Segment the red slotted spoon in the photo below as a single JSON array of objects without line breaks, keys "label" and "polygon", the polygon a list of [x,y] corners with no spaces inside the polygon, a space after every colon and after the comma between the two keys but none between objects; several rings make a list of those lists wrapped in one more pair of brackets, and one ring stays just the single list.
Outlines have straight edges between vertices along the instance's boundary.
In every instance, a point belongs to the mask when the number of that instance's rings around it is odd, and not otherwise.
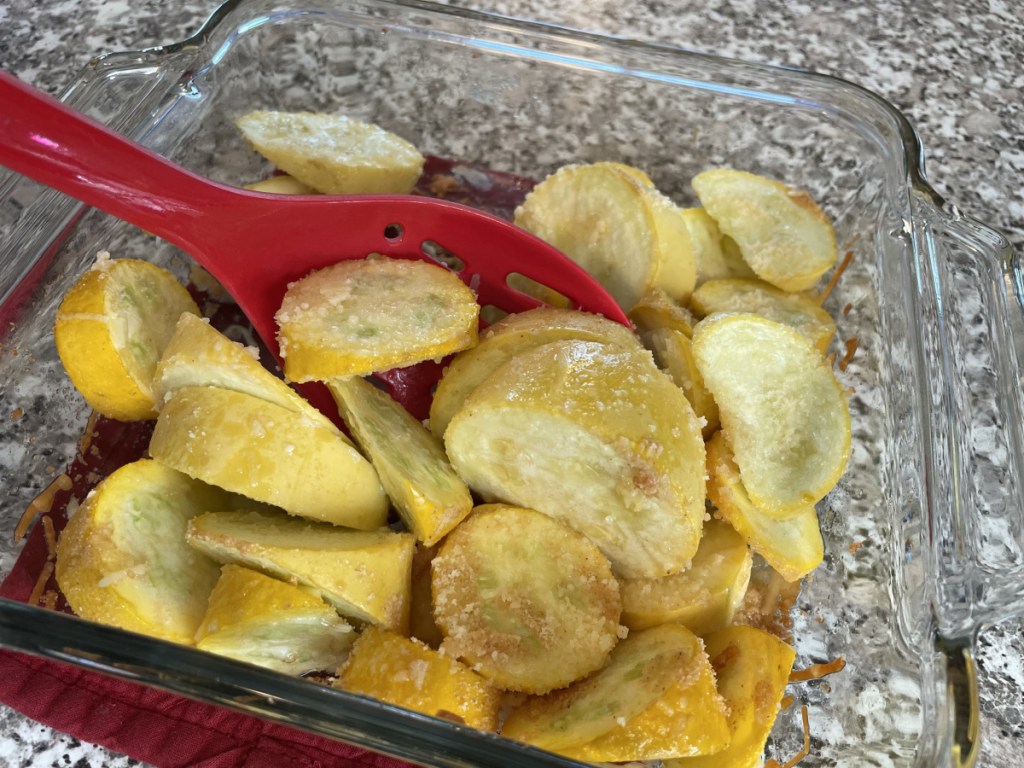
[{"label": "red slotted spoon", "polygon": [[[187,252],[225,286],[274,355],[279,355],[274,317],[288,284],[316,269],[341,261],[379,253],[390,257],[431,260],[424,250],[436,244],[466,265],[457,274],[476,291],[481,306],[493,305],[507,312],[521,312],[541,303],[507,286],[506,277],[514,271],[541,282],[569,298],[574,307],[628,323],[619,306],[593,278],[554,247],[503,220],[463,205],[425,197],[396,195],[336,196],[286,196],[253,192],[219,184],[181,168],[11,76],[0,71],[0,164],[152,233]],[[391,392],[414,412],[422,412],[427,381],[398,376],[403,383]],[[321,408],[335,417],[333,402],[307,391]]]}]

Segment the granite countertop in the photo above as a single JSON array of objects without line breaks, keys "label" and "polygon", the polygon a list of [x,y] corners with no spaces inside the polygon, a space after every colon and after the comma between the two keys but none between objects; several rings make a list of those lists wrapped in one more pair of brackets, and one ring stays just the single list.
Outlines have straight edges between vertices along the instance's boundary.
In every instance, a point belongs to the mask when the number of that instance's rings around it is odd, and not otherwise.
[{"label": "granite countertop", "polygon": [[[668,3],[657,0],[628,3],[592,0],[462,0],[454,4],[634,38],[647,39],[739,58],[802,67],[847,78],[878,92],[904,111],[917,128],[926,151],[928,177],[939,192],[969,214],[1006,234],[1020,252],[1024,252],[1024,24],[1012,3],[995,0],[926,0],[914,3],[882,0],[853,4],[838,0],[807,4],[770,0],[710,0]],[[61,91],[93,55],[172,42],[193,31],[215,7],[214,0],[179,0],[175,2],[107,0],[10,0],[0,5],[0,65],[51,94]],[[1020,765],[1024,736],[1021,693],[1024,688],[1024,621],[1018,620],[985,631],[980,638],[978,657],[982,695],[982,734],[985,744],[979,766],[1003,768]],[[53,732],[9,710],[0,710],[0,766],[75,766],[82,768],[137,766],[137,762]]]}]

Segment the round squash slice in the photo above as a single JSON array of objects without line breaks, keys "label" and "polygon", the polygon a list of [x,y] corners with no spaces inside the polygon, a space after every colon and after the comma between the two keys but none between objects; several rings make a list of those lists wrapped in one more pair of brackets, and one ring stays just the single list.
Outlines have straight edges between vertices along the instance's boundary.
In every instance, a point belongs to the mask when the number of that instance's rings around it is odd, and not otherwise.
[{"label": "round squash slice", "polygon": [[553,342],[516,355],[477,387],[451,421],[445,433],[446,450],[458,474],[482,497],[537,509],[564,522],[594,541],[622,577],[657,577],[682,570],[698,548],[705,511],[705,455],[700,422],[682,391],[655,366],[649,354],[608,344],[570,339]]},{"label": "round squash slice", "polygon": [[536,186],[516,212],[515,223],[555,246],[595,277],[627,312],[648,289],[660,287],[677,300],[684,300],[693,289],[696,279],[696,268],[688,231],[675,206],[635,171],[624,172],[621,165],[614,163],[598,163],[591,165],[572,165],[563,167]]},{"label": "round squash slice", "polygon": [[618,584],[606,559],[591,542],[561,523],[533,510],[497,504],[481,506],[445,539],[432,563],[432,589],[435,619],[443,635],[442,651],[463,661],[501,688],[538,694],[564,686],[602,667],[618,639],[620,603]]},{"label": "round squash slice", "polygon": [[731,169],[711,169],[693,177],[692,185],[703,206],[718,225],[722,233],[730,237],[738,246],[743,259],[760,278],[786,291],[799,291],[812,288],[826,271],[836,263],[838,256],[833,228],[826,214],[806,193],[793,189],[777,181],[750,173]]},{"label": "round squash slice", "polygon": [[300,182],[317,191],[330,194],[409,193],[422,172],[424,158],[412,144],[379,126],[342,115],[302,112],[255,111],[237,119],[236,124],[259,153]]},{"label": "round squash slice", "polygon": [[785,518],[802,511],[825,496],[842,474],[850,453],[851,425],[846,392],[813,344],[789,326],[752,314],[719,314],[702,321],[694,331],[693,350],[698,367],[718,407],[723,434],[732,451],[745,488],[752,503],[770,517]]},{"label": "round squash slice", "polygon": [[314,272],[289,286],[276,317],[279,327],[278,335],[286,379],[296,382],[360,376],[442,357],[474,345],[477,340],[479,309],[474,293],[452,272],[433,264],[402,259],[377,258],[342,262]]}]

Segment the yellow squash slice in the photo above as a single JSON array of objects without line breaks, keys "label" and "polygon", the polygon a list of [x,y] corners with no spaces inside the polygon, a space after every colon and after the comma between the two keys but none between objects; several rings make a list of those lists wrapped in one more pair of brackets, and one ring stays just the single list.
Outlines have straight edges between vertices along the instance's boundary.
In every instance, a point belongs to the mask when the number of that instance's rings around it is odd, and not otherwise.
[{"label": "yellow squash slice", "polygon": [[320,270],[290,285],[276,316],[279,327],[279,341],[287,379],[297,382],[359,376],[442,357],[475,345],[477,338],[479,307],[472,291],[447,269],[420,261],[380,258],[342,262]]},{"label": "yellow squash slice", "polygon": [[724,435],[732,451],[750,500],[767,515],[777,518],[789,517],[824,497],[841,476],[849,456],[851,441],[851,423],[846,394],[831,369],[811,343],[790,327],[753,314],[724,314],[708,317],[694,330],[693,349],[699,370],[718,407]]},{"label": "yellow squash slice", "polygon": [[625,172],[615,163],[565,166],[536,186],[515,213],[515,222],[561,250],[597,279],[626,311],[630,310],[647,290],[659,286],[676,300],[684,300],[693,289],[696,277],[694,258],[688,232],[674,204],[634,173]]},{"label": "yellow squash slice", "polygon": [[711,169],[693,177],[692,185],[701,203],[723,233],[733,239],[739,247],[742,257],[758,277],[786,291],[800,291],[810,289],[836,263],[838,256],[833,228],[827,216],[807,194],[765,177],[733,169]]},{"label": "yellow squash slice", "polygon": [[142,460],[123,466],[104,479],[79,507],[59,537],[55,569],[58,585],[78,617],[180,643],[191,645],[218,577],[217,563],[187,545],[184,534],[190,518],[228,504],[228,494],[150,460]]},{"label": "yellow squash slice", "polygon": [[644,294],[638,303],[629,313],[629,318],[640,334],[655,328],[670,328],[691,337],[696,320],[688,309],[672,299],[663,291],[659,289],[652,289]]},{"label": "yellow squash slice", "polygon": [[718,408],[713,397],[706,387],[692,351],[692,344],[690,338],[682,332],[671,328],[655,328],[640,333],[646,347],[651,350],[658,366],[667,373],[688,399],[696,415],[703,420],[702,434],[706,437],[719,427],[719,417]]},{"label": "yellow squash slice", "polygon": [[271,176],[261,181],[245,185],[246,189],[259,192],[278,194],[304,195],[315,194],[316,190],[291,176],[284,174]]},{"label": "yellow squash slice", "polygon": [[104,251],[94,264],[66,294],[57,312],[54,333],[57,351],[71,381],[92,408],[103,415],[123,421],[154,419],[160,407],[152,387],[156,365],[182,313],[199,314],[199,310],[187,291],[170,272],[147,262],[127,259],[113,260]]},{"label": "yellow squash slice", "polygon": [[377,471],[382,484],[410,531],[427,546],[434,545],[470,513],[473,503],[468,487],[453,470],[439,440],[386,393],[364,379],[356,377],[346,380],[334,379],[327,383],[349,428]]},{"label": "yellow squash slice", "polygon": [[753,313],[791,326],[811,341],[817,350],[824,355],[835,332],[835,324],[830,315],[816,302],[800,294],[788,293],[756,279],[722,279],[706,281],[691,295],[690,306],[702,317],[721,312]]},{"label": "yellow squash slice", "polygon": [[674,670],[679,677],[665,692],[640,713],[624,722],[619,722],[608,732],[584,745],[560,750],[566,756],[586,762],[622,762],[638,760],[651,760],[717,754],[729,744],[730,738],[725,704],[717,690],[714,671],[697,635],[677,633],[685,654]]},{"label": "yellow squash slice", "polygon": [[606,559],[591,542],[563,524],[534,510],[498,504],[481,506],[445,539],[432,563],[432,588],[435,620],[444,637],[441,649],[504,689],[540,693],[562,687],[602,667],[618,639],[620,604],[618,584]]},{"label": "yellow squash slice", "polygon": [[157,366],[154,378],[154,390],[160,403],[176,390],[186,387],[217,387],[247,394],[270,402],[301,415],[306,419],[340,436],[348,443],[348,438],[325,416],[283,381],[260,364],[258,348],[245,346],[228,338],[202,318],[189,314],[182,314]]},{"label": "yellow squash slice", "polygon": [[627,164],[611,161],[605,161],[597,164],[602,166],[614,169],[629,176],[644,186],[652,187],[656,186],[647,173],[640,169]]},{"label": "yellow squash slice", "polygon": [[732,626],[706,637],[706,650],[717,675],[718,689],[728,708],[729,745],[718,754],[665,761],[665,768],[754,768],[760,764],[766,742],[779,710],[779,705],[786,687],[795,657],[794,649],[767,632],[748,626]]},{"label": "yellow squash slice", "polygon": [[385,528],[374,531],[356,531],[295,519],[279,513],[237,510],[204,514],[190,521],[187,532],[187,542],[218,562],[242,565],[311,590],[336,608],[343,616],[404,632],[408,624],[411,565],[415,541],[411,534],[395,532]]},{"label": "yellow squash slice", "polygon": [[701,637],[729,625],[745,595],[750,578],[753,558],[745,540],[726,522],[713,519],[706,522],[700,545],[690,567],[685,571],[659,579],[628,579],[621,582],[623,609],[622,622],[633,631],[669,622],[679,622]]},{"label": "yellow squash slice", "polygon": [[619,575],[627,577],[657,577],[682,570],[697,550],[705,511],[704,445],[698,420],[682,392],[647,357],[611,344],[564,339],[516,355],[475,389],[445,431],[445,446],[453,465],[470,487],[487,498],[536,509],[564,522],[592,540],[609,559]]},{"label": "yellow squash slice", "polygon": [[320,423],[277,404],[243,393],[217,387],[184,387],[173,392],[163,407],[148,448],[154,459],[198,479],[267,504],[279,507],[294,515],[365,530],[374,529],[384,524],[389,504],[374,468],[352,445]]},{"label": "yellow squash slice", "polygon": [[317,671],[333,671],[345,660],[355,638],[352,628],[335,610],[321,599],[292,584],[270,577],[251,569],[232,564],[222,566],[220,577],[210,596],[206,614],[196,633],[196,646],[201,649],[296,676]]},{"label": "yellow squash slice", "polygon": [[517,354],[547,343],[563,339],[578,339],[615,344],[627,349],[642,350],[638,339],[627,327],[598,315],[568,309],[541,308],[507,316],[484,331],[478,345],[457,355],[446,369],[435,391],[431,406],[429,424],[434,435],[441,439],[453,416],[476,387],[499,367]]},{"label": "yellow squash slice", "polygon": [[714,688],[714,678],[699,638],[680,624],[668,624],[632,633],[616,647],[607,665],[598,672],[566,688],[532,699],[509,713],[502,727],[503,736],[583,760],[615,761],[719,751],[728,741],[725,709]]},{"label": "yellow squash slice", "polygon": [[694,249],[697,273],[696,283],[698,287],[705,282],[712,279],[736,277],[741,278],[754,278],[754,272],[743,260],[739,250],[734,241],[722,234],[717,224],[703,208],[687,208],[679,210],[689,232]]},{"label": "yellow squash slice", "polygon": [[723,434],[718,432],[707,442],[708,478],[708,496],[720,516],[732,526],[746,541],[752,549],[762,556],[786,581],[795,582],[815,569],[824,559],[824,547],[816,511],[813,505],[807,505],[786,519],[775,519],[765,514],[750,501]]},{"label": "yellow squash slice", "polygon": [[330,194],[410,193],[421,174],[424,158],[411,143],[376,125],[345,116],[304,112],[255,111],[238,118],[235,123],[255,149],[281,170],[317,191]]},{"label": "yellow squash slice", "polygon": [[383,701],[432,716],[456,721],[477,729],[492,731],[496,730],[501,699],[501,693],[485,679],[448,655],[441,654],[418,641],[371,626],[365,630],[355,644],[349,658],[340,670],[336,687],[356,693],[373,696]]},{"label": "yellow squash slice", "polygon": [[656,363],[685,393],[697,416],[705,420],[702,432],[706,437],[718,427],[718,411],[713,399],[705,387],[693,356],[690,340],[696,320],[688,309],[681,306],[662,291],[656,289],[646,293],[629,315],[645,347],[652,352]]},{"label": "yellow squash slice", "polygon": [[435,649],[440,647],[443,637],[434,619],[433,613],[431,579],[431,566],[438,547],[425,547],[419,543],[414,552],[411,570],[410,605],[409,635],[414,638]]}]

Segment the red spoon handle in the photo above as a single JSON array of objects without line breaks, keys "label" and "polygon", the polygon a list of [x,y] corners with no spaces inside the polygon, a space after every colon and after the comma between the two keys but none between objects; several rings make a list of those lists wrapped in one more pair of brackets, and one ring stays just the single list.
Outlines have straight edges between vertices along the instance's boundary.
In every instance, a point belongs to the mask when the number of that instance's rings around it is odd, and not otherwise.
[{"label": "red spoon handle", "polygon": [[285,196],[251,193],[211,181],[178,166],[0,70],[0,164],[135,225],[187,251],[223,283],[273,350],[276,327],[273,318],[288,283],[326,265],[376,253],[403,258],[429,258],[429,245],[456,255],[466,265],[459,275],[477,291],[482,304],[492,304],[512,313],[537,305],[536,301],[507,286],[509,272],[520,272],[569,297],[576,306],[625,323],[627,319],[600,285],[587,273],[549,245],[509,223],[478,210],[431,198],[395,195],[367,196]]},{"label": "red spoon handle", "polygon": [[[19,80],[6,72],[0,72],[0,164],[183,247],[191,245],[188,225],[224,204],[231,195],[229,190],[181,168]],[[168,210],[174,211],[174,228],[167,227]]]}]

